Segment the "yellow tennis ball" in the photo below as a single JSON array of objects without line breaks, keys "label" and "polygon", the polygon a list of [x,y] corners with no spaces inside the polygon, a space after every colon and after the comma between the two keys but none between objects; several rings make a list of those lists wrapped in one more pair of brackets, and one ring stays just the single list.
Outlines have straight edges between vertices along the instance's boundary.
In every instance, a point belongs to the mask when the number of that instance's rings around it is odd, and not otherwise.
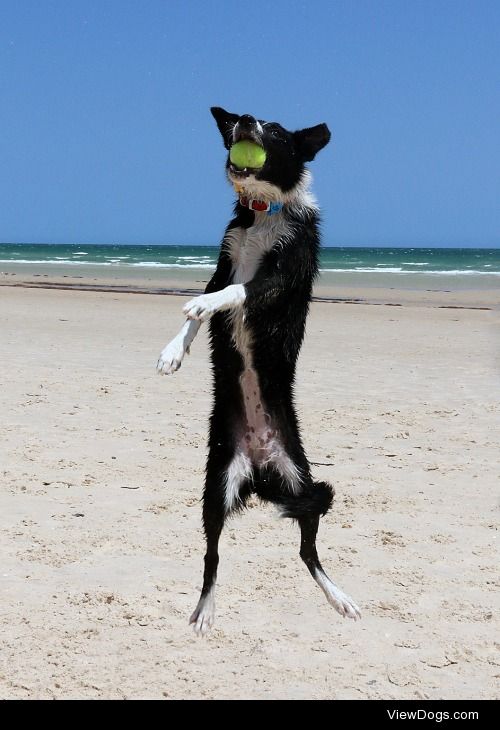
[{"label": "yellow tennis ball", "polygon": [[233,145],[230,150],[230,162],[239,169],[250,168],[258,169],[263,167],[266,159],[266,152],[261,146],[248,140],[241,140]]}]

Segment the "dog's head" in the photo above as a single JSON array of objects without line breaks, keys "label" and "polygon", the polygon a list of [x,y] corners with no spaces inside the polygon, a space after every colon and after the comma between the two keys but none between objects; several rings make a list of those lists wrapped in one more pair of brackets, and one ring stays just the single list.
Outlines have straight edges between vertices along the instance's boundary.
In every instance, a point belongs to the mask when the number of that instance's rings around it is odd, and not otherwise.
[{"label": "dog's head", "polygon": [[306,163],[312,161],[317,153],[329,142],[331,136],[327,125],[323,124],[293,132],[287,130],[278,123],[259,120],[248,114],[241,116],[230,113],[219,107],[212,107],[211,112],[215,119],[227,151],[238,141],[249,140],[264,148],[266,157],[263,167],[258,169],[247,168],[240,170],[232,164],[228,156],[226,167],[228,177],[231,183],[238,185],[254,197],[281,200],[291,197],[296,189],[303,184]]}]

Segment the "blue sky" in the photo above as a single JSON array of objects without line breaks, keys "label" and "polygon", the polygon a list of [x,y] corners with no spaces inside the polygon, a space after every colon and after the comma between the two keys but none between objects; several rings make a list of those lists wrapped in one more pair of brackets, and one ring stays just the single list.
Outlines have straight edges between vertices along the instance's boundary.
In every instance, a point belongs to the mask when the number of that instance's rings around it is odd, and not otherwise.
[{"label": "blue sky", "polygon": [[249,3],[185,0],[13,0],[0,5],[0,240],[13,242],[156,243],[217,244],[228,219],[233,196],[223,174],[224,150],[208,108],[213,105],[279,122],[291,129],[327,121],[334,141],[313,161],[314,189],[323,210],[325,245],[500,246],[500,43],[500,2],[482,0],[367,0]]}]

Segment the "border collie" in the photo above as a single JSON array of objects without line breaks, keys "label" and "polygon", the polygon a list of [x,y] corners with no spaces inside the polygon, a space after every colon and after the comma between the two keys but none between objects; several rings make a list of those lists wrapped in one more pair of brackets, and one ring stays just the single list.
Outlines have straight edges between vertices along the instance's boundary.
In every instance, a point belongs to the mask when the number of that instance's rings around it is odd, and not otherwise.
[{"label": "border collie", "polygon": [[209,320],[214,400],[210,422],[209,445],[203,501],[203,520],[207,544],[203,585],[199,602],[190,620],[197,634],[203,635],[213,624],[219,538],[227,517],[242,509],[251,494],[276,504],[283,516],[297,521],[301,531],[300,556],[330,603],[343,617],[360,618],[359,608],[328,578],[318,559],[315,542],[320,518],[330,508],[334,491],[329,483],[314,481],[302,443],[293,397],[296,362],[303,339],[313,282],[318,272],[319,234],[319,211],[309,189],[310,175],[305,166],[329,142],[330,134],[326,123],[291,133],[275,122],[259,121],[247,114],[240,116],[215,106],[211,110],[228,151],[238,140],[251,140],[265,149],[266,161],[261,169],[237,169],[227,157],[226,175],[238,194],[233,218],[225,231],[215,272],[202,295],[190,300],[183,309],[188,321],[161,353],[157,367],[160,374],[172,374],[178,369],[203,321]]}]

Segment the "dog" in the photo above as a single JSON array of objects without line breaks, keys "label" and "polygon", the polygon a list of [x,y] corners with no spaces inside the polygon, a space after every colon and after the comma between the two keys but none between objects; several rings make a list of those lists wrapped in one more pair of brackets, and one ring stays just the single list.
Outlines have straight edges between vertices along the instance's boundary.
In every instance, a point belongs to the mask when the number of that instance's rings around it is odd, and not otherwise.
[{"label": "dog", "polygon": [[177,335],[162,351],[156,368],[162,375],[176,372],[203,322],[209,319],[214,396],[210,425],[203,504],[203,521],[206,539],[203,585],[199,602],[189,621],[200,636],[213,626],[219,538],[227,517],[243,509],[251,494],[277,505],[283,517],[296,519],[301,531],[300,556],[330,603],[345,618],[360,619],[360,612],[354,601],[336,586],[325,573],[318,558],[315,542],[320,519],[331,506],[334,490],[326,481],[314,481],[301,439],[293,398],[296,363],[304,334],[314,279],[317,275],[320,239],[318,209],[310,190],[310,174],[306,166],[331,139],[326,123],[292,132],[277,123],[258,120],[247,114],[240,116],[215,106],[211,109],[227,151],[238,141],[249,140],[265,150],[265,163],[258,169],[236,167],[227,155],[226,174],[238,195],[233,214],[223,237],[216,269],[203,294],[190,300],[182,309],[188,320]]}]

